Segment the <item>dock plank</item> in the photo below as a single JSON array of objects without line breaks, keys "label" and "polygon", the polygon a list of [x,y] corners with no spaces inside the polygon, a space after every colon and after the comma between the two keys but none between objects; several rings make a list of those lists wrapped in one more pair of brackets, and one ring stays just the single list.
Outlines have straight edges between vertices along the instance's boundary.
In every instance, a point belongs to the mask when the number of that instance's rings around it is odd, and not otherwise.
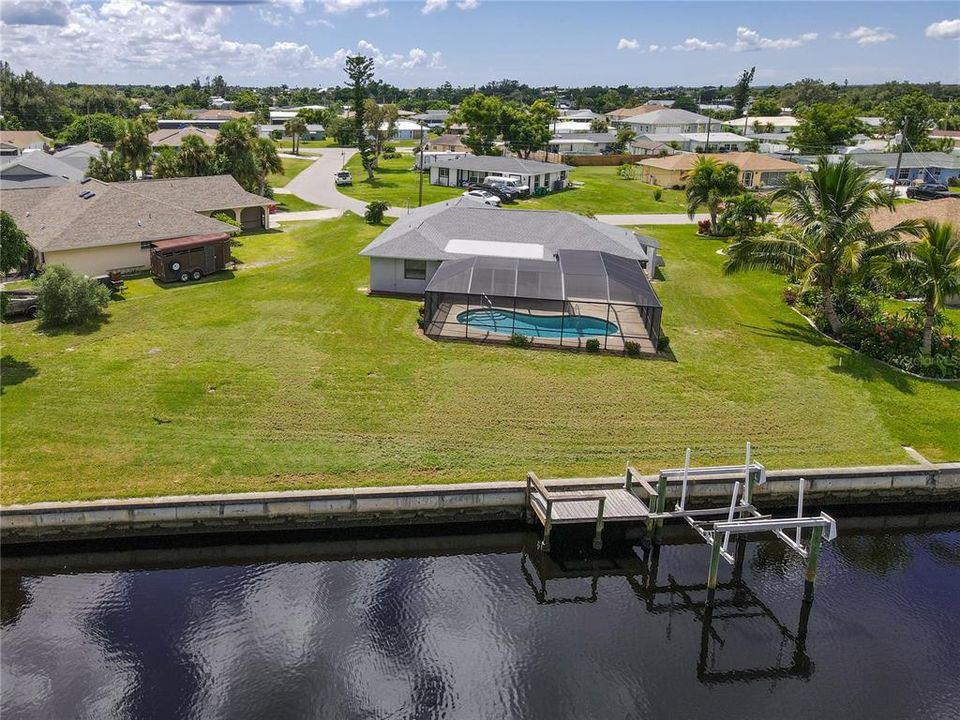
[{"label": "dock plank", "polygon": [[[574,500],[579,496],[604,495],[604,522],[621,522],[646,520],[647,511],[641,500],[625,489],[619,488],[584,491],[553,491],[554,497],[562,497],[565,501],[554,501],[550,520],[555,524],[591,523],[596,520],[598,508],[598,500]],[[531,506],[542,523],[546,516],[546,503],[540,492],[531,492]]]}]

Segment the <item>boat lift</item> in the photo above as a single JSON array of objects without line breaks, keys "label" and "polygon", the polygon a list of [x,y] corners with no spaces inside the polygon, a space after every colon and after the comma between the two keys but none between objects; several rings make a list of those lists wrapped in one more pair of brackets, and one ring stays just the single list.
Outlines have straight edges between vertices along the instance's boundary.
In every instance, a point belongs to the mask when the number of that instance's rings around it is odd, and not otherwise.
[{"label": "boat lift", "polygon": [[[764,466],[751,460],[751,444],[747,442],[745,460],[743,465],[690,467],[691,451],[687,447],[683,468],[661,470],[656,489],[644,481],[632,467],[627,468],[626,488],[630,490],[636,481],[646,493],[647,528],[654,543],[659,543],[663,521],[682,518],[696,531],[711,549],[707,586],[708,602],[712,602],[715,594],[720,558],[734,566],[736,560],[728,549],[731,536],[763,532],[770,532],[806,561],[804,600],[813,600],[813,588],[822,540],[833,541],[836,537],[836,521],[824,512],[816,516],[803,516],[804,479],[800,478],[796,516],[777,519],[760,513],[751,502],[754,485],[765,484],[766,472]],[[742,478],[734,482],[729,503],[721,507],[686,509],[687,496],[690,483],[709,478],[726,477],[739,474]],[[668,486],[680,484],[680,498],[672,510],[666,510],[666,498]],[[810,530],[806,544],[802,541],[805,528]],[[793,530],[793,538],[786,533]]]}]

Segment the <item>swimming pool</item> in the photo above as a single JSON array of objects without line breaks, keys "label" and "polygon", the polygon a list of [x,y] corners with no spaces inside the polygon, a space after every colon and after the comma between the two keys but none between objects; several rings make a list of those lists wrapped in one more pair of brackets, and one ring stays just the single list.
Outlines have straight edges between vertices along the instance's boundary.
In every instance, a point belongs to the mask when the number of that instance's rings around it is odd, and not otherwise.
[{"label": "swimming pool", "polygon": [[457,315],[457,321],[472,328],[486,329],[492,332],[507,335],[515,333],[530,337],[561,338],[561,328],[563,337],[589,337],[615,334],[619,331],[616,325],[603,319],[589,316],[559,315],[534,315],[498,309],[475,309],[464,311]]}]

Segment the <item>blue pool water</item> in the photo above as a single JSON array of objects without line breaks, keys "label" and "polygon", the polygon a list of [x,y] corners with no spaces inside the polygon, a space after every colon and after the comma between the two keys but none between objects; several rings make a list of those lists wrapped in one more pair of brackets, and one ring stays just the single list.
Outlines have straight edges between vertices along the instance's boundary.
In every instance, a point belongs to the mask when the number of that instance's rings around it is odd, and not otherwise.
[{"label": "blue pool water", "polygon": [[617,326],[603,319],[589,316],[557,315],[532,315],[500,309],[476,309],[462,312],[456,317],[459,323],[507,335],[515,333],[530,337],[561,338],[561,332],[564,337],[586,337],[612,335],[618,332]]}]

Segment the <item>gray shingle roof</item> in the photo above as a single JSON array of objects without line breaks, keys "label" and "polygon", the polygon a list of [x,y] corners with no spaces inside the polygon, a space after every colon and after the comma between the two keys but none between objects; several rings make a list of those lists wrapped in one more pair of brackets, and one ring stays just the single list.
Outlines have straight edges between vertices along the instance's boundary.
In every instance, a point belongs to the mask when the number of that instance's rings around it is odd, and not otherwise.
[{"label": "gray shingle roof", "polygon": [[550,140],[550,144],[573,143],[586,140],[596,143],[613,143],[616,139],[616,133],[574,133],[555,136]]},{"label": "gray shingle roof", "polygon": [[719,126],[719,122],[705,116],[682,109],[664,108],[665,109],[647,112],[634,116],[627,117],[621,121],[631,124],[660,125],[691,124],[702,124],[715,123]]},{"label": "gray shingle roof", "polygon": [[[61,187],[32,190],[15,190],[3,192],[4,209],[11,213],[21,229],[27,233],[30,244],[40,251],[65,250],[158,240],[207,233],[237,232],[235,227],[187,209],[144,197],[125,188],[126,183],[105,183],[92,179],[82,183],[73,183]],[[92,197],[79,197],[84,192],[93,192]]]},{"label": "gray shingle roof", "polygon": [[0,188],[7,189],[30,187],[50,187],[81,180],[84,176],[84,171],[46,153],[41,151],[33,151],[14,157],[0,165]]},{"label": "gray shingle roof", "polygon": [[[913,153],[905,152],[902,157],[901,168],[935,167],[955,169],[960,168],[960,156],[939,152],[925,152]],[[896,167],[897,161],[897,153],[852,153],[848,155],[856,164],[863,166],[890,168]]]},{"label": "gray shingle roof", "polygon": [[132,181],[117,184],[141,196],[198,212],[257,206],[266,206],[274,203],[270,199],[246,192],[231,175],[208,176]]},{"label": "gray shingle roof", "polygon": [[434,161],[434,165],[466,170],[483,171],[493,173],[540,174],[547,173],[555,173],[572,170],[571,166],[558,163],[549,163],[512,157],[467,155],[459,158],[439,158]]},{"label": "gray shingle roof", "polygon": [[449,202],[429,205],[400,218],[359,253],[364,256],[432,260],[463,258],[463,254],[445,252],[449,240],[471,240],[534,244],[542,245],[548,257],[561,250],[593,250],[636,259],[644,259],[646,247],[658,247],[657,241],[652,238],[637,235],[631,231],[568,212],[497,209],[460,198]]},{"label": "gray shingle roof", "polygon": [[213,145],[219,133],[218,130],[210,128],[199,128],[191,125],[191,126],[176,128],[161,128],[151,133],[148,139],[152,147],[157,147],[166,146],[179,148],[182,144],[184,138],[191,135],[195,135],[199,137],[208,145]]}]

